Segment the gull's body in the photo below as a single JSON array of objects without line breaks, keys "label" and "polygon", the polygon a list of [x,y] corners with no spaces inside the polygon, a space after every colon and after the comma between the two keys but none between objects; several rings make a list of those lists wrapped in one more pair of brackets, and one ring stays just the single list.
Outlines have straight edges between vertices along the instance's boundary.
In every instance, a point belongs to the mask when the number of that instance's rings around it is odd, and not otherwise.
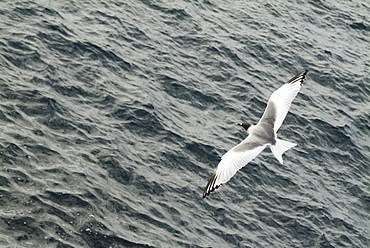
[{"label": "gull's body", "polygon": [[299,91],[306,75],[308,71],[307,70],[294,77],[278,89],[271,94],[267,106],[263,115],[259,122],[255,126],[247,122],[237,124],[242,126],[247,131],[248,135],[243,141],[223,155],[220,162],[208,182],[203,193],[203,198],[207,196],[221,185],[227,182],[237,171],[243,167],[258,155],[263,150],[268,146],[269,146],[274,155],[281,164],[283,163],[282,154],[289,149],[295,146],[296,144],[286,141],[278,139],[277,138],[276,134],[287,114],[293,100]]}]

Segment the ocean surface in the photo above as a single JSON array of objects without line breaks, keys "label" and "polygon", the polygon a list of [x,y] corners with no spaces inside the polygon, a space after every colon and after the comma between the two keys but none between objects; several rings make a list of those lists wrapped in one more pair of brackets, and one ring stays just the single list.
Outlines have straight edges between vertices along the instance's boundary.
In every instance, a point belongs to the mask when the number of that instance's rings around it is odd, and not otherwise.
[{"label": "ocean surface", "polygon": [[[370,247],[370,1],[259,1],[205,0],[158,1],[154,0],[102,1],[2,0],[0,7],[0,247],[271,247]],[[292,77],[305,69],[310,71],[278,134],[279,138],[299,144],[284,154],[284,165],[279,164],[268,148],[206,199],[202,198],[203,189],[223,154],[246,137],[246,132],[234,123],[246,121],[257,123],[263,112],[270,94]]]}]

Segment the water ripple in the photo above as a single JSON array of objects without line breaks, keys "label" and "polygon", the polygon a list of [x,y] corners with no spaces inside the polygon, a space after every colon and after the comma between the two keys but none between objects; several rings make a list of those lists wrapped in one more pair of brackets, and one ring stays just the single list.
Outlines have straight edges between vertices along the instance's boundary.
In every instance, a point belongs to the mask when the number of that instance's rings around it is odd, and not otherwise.
[{"label": "water ripple", "polygon": [[[5,1],[0,3],[0,66],[0,128],[0,205],[0,247],[320,247],[369,247],[369,195],[369,82],[367,57],[369,24],[368,17],[369,6],[365,3],[334,3],[316,1],[307,3],[249,3],[225,1],[177,2],[172,5],[150,1],[106,2],[97,0],[89,2]],[[247,135],[234,124],[241,121],[257,122],[263,113],[269,95],[289,78],[303,69],[311,70],[301,91],[297,96],[279,133],[280,137],[299,145],[286,153],[284,165],[280,165],[267,149],[206,200],[201,198],[202,189],[223,154]]]}]

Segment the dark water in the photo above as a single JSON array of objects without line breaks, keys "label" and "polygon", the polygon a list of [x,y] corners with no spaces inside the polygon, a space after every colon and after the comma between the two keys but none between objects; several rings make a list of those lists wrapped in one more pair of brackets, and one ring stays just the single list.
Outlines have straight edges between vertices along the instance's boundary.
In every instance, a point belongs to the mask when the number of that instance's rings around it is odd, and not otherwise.
[{"label": "dark water", "polygon": [[[370,247],[370,64],[369,60],[370,42],[369,1],[295,1],[285,5],[271,2],[267,4],[217,0],[203,1],[22,1],[4,0],[0,5],[0,247]],[[268,149],[240,171],[235,177],[205,200],[201,198],[204,186],[223,153],[241,141],[247,134],[234,124],[243,121],[258,122],[270,93],[303,69],[310,70],[306,80],[279,132],[279,138],[300,144],[284,154],[284,165],[279,164]]]}]

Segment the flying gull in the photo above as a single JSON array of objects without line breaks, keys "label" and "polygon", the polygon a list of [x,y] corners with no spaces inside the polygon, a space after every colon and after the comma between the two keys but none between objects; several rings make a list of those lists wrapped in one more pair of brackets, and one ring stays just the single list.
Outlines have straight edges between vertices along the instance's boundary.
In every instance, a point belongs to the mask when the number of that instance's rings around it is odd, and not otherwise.
[{"label": "flying gull", "polygon": [[243,167],[258,155],[263,150],[268,146],[278,161],[283,164],[282,154],[289,149],[297,145],[277,138],[276,134],[283,122],[287,114],[293,100],[299,91],[308,71],[306,70],[291,79],[277,90],[273,92],[269,99],[267,106],[263,115],[259,122],[255,126],[248,122],[238,123],[241,126],[247,131],[248,135],[243,141],[223,155],[217,167],[207,183],[203,193],[203,199],[216,189],[228,181],[234,176],[237,171]]}]

